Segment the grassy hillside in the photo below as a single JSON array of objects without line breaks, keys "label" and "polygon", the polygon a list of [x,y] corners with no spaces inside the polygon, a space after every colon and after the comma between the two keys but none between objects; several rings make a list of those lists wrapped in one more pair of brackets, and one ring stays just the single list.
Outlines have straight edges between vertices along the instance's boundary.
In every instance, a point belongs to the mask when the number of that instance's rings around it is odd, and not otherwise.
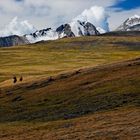
[{"label": "grassy hillside", "polygon": [[[0,65],[1,63],[0,73],[0,140],[29,140],[48,139],[53,140],[64,139],[81,139],[85,140],[90,139],[101,139],[105,140],[112,139],[140,139],[140,87],[140,41],[139,37],[83,37],[79,38],[63,39],[55,41],[42,42],[31,45],[8,48],[0,48]],[[12,83],[12,76],[14,75],[23,76],[23,81],[15,84]]]},{"label": "grassy hillside", "polygon": [[131,106],[139,106],[140,104],[140,68],[140,59],[136,59],[131,61],[97,67],[82,69],[75,71],[70,72],[53,77],[50,77],[35,81],[30,82],[25,84],[16,84],[18,85],[2,88],[0,96],[0,122],[7,121],[23,121],[21,120],[29,121],[38,120],[42,121],[46,121],[62,119],[67,119],[87,114],[96,112],[130,105]]},{"label": "grassy hillside", "polygon": [[39,43],[31,45],[15,47],[7,48],[0,48],[0,80],[1,82],[5,80],[10,79],[15,75],[23,75],[25,79],[30,77],[35,78],[38,76],[41,77],[57,74],[66,71],[88,66],[95,66],[107,63],[111,63],[120,60],[124,60],[140,56],[140,40],[139,36],[137,37],[86,37],[67,39],[63,39],[56,41],[52,41]]},{"label": "grassy hillside", "polygon": [[47,139],[45,138],[54,139],[74,139],[72,138],[90,139],[95,138],[100,139],[123,138],[134,138],[139,139],[140,119],[139,120],[140,110],[140,65],[140,59],[133,59],[135,60],[128,61],[107,65],[96,67],[92,67],[62,74],[52,77],[45,78],[41,80],[34,81],[24,84],[18,84],[10,87],[2,88],[0,96],[0,137],[2,140],[14,138],[15,139],[36,139],[40,138]]}]

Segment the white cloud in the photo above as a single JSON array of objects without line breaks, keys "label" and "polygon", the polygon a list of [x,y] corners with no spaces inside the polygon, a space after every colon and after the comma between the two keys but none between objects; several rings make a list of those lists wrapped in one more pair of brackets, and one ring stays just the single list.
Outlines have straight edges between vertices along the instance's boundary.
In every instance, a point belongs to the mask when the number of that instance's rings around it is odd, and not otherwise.
[{"label": "white cloud", "polygon": [[[84,9],[88,9],[89,7],[97,5],[100,6],[105,7],[105,8],[113,5],[117,2],[123,0],[20,0],[22,1],[18,2],[15,0],[0,0],[0,19],[2,19],[2,22],[0,22],[0,30],[3,26],[3,25],[8,23],[10,19],[16,16],[20,17],[21,20],[27,19],[35,26],[39,29],[50,27],[54,27],[58,26],[63,23],[67,23],[71,21],[75,16],[80,14]],[[117,12],[112,10],[110,8],[108,12],[110,16],[109,21],[111,22],[110,24],[110,28],[113,29],[117,26],[121,24],[123,18],[123,20],[128,17],[132,15],[137,10],[125,11]],[[135,13],[138,14],[140,13]]]},{"label": "white cloud", "polygon": [[105,1],[101,0],[24,0],[20,2],[16,2],[15,0],[1,0],[0,3],[0,19],[3,18],[3,22],[0,23],[0,27],[7,23],[8,19],[6,18],[18,16],[22,19],[27,19],[34,25],[39,29],[49,27],[55,27],[65,22],[66,23],[71,21],[75,16],[80,14],[84,9],[87,9],[95,5],[103,6],[104,7],[110,6],[117,0],[109,0]]},{"label": "white cloud", "polygon": [[18,3],[13,0],[0,0],[0,11],[7,14],[11,14],[22,11],[23,9],[23,7],[19,4],[21,3]]},{"label": "white cloud", "polygon": [[106,31],[110,30],[109,29],[108,20],[107,22],[108,17],[107,13],[106,13],[104,8],[102,7],[96,6],[94,6],[89,9],[85,9],[80,15],[73,19],[74,21],[76,20],[77,22],[77,20],[90,22],[91,23],[96,27],[99,27]]},{"label": "white cloud", "polygon": [[22,35],[34,32],[37,30],[26,20],[24,21],[19,21],[17,17],[15,17],[8,25],[4,27],[4,29],[0,31],[0,36],[4,36],[15,35]]},{"label": "white cloud", "polygon": [[[82,13],[72,20],[71,24],[75,21],[77,22],[78,20],[83,21],[89,22],[96,26],[97,27],[99,27],[106,31],[108,31],[109,30],[108,25],[107,19],[108,17],[103,7],[95,6],[94,6],[89,9],[85,9]],[[0,31],[0,36],[16,35],[20,35],[29,34],[35,32],[37,29],[30,24],[27,20],[23,21],[19,21],[17,17],[15,17],[8,25],[4,27],[4,29]],[[77,29],[79,28],[77,27],[76,27]],[[78,24],[73,24],[76,25]]]}]

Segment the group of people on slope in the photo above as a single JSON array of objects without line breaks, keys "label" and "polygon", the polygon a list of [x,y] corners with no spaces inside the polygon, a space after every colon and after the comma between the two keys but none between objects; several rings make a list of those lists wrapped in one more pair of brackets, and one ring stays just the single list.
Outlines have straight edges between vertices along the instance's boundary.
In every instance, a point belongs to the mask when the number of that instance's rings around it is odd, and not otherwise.
[{"label": "group of people on slope", "polygon": [[[16,76],[13,77],[13,82],[14,84],[18,81]],[[20,83],[21,82],[23,81],[23,77],[21,76],[19,79]]]}]

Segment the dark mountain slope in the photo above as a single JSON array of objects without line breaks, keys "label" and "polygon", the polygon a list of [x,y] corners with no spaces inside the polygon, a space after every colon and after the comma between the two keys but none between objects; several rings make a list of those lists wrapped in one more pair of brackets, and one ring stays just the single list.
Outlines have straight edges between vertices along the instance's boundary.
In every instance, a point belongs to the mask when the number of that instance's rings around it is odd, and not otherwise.
[{"label": "dark mountain slope", "polygon": [[109,32],[102,34],[98,35],[101,36],[123,36],[121,37],[128,36],[140,36],[140,31],[126,31],[128,32],[124,31],[112,31],[114,32]]},{"label": "dark mountain slope", "polygon": [[15,35],[11,36],[5,37],[0,37],[0,47],[4,47],[15,46],[27,44],[30,42],[25,38],[27,37],[22,37]]}]

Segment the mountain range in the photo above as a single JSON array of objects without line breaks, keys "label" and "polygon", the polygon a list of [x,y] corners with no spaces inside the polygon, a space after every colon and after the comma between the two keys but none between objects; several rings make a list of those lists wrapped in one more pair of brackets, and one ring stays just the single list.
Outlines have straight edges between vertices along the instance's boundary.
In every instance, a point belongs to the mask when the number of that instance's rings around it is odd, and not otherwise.
[{"label": "mountain range", "polygon": [[[88,36],[99,35],[106,32],[105,30],[99,27],[96,27],[91,23],[87,21],[86,21],[75,20],[70,23],[67,23],[60,26],[55,30],[51,28],[47,28],[45,29],[39,30],[33,33],[27,34],[23,36],[19,36],[15,35],[6,37],[0,37],[0,46],[2,47],[6,47],[18,45],[22,45],[31,43],[35,43],[44,40],[55,40],[61,38],[69,37],[73,37]],[[140,16],[136,15],[134,15],[123,22],[115,31],[140,31]]]},{"label": "mountain range", "polygon": [[77,20],[78,21],[74,21],[70,23],[64,24],[60,26],[55,30],[54,30],[50,28],[45,29],[37,31],[34,33],[28,34],[30,35],[25,35],[25,36],[29,41],[29,42],[33,43],[43,40],[55,40],[60,38],[69,37],[75,37],[84,36],[99,35],[100,33],[92,23],[88,22],[84,22]]}]

